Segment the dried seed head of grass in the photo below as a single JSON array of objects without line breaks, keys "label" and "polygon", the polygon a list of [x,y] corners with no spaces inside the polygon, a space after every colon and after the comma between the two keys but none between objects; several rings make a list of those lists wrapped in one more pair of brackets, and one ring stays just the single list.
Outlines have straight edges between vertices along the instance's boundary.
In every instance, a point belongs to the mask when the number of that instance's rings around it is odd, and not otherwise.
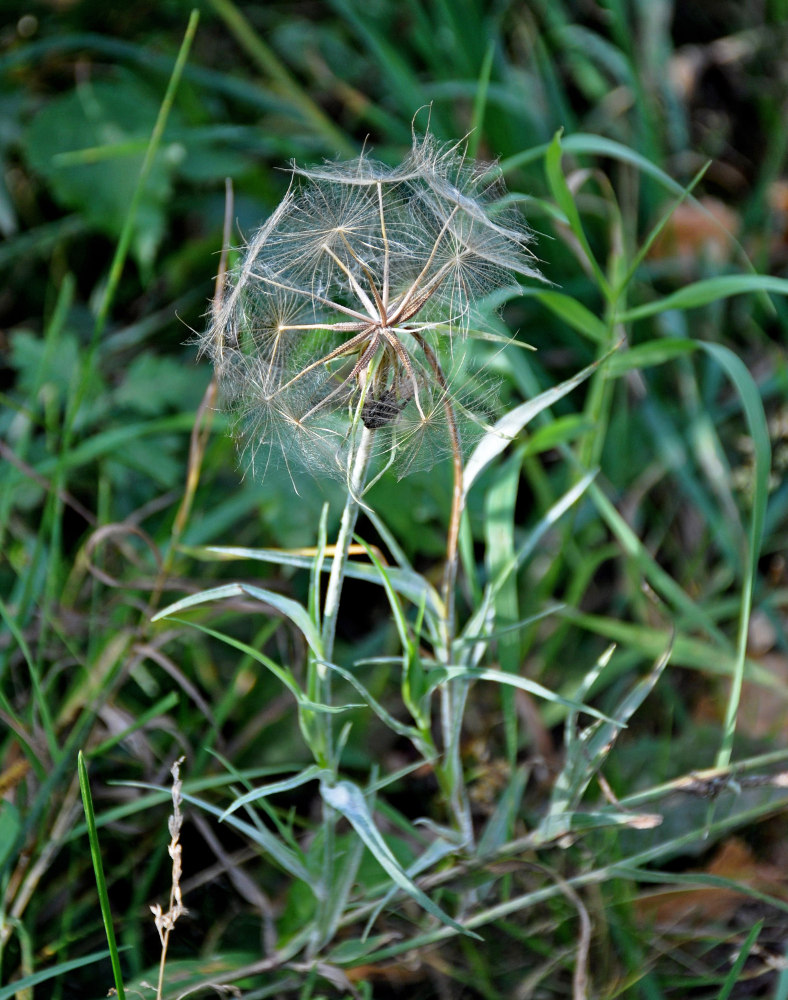
[{"label": "dried seed head of grass", "polygon": [[168,852],[172,861],[171,887],[168,911],[163,911],[159,903],[150,906],[161,943],[162,950],[157,991],[157,1000],[162,996],[163,979],[168,947],[169,936],[179,918],[189,912],[183,904],[181,887],[182,867],[182,846],[180,842],[180,834],[184,816],[181,811],[182,797],[182,782],[180,776],[180,768],[186,758],[180,757],[172,764],[171,773],[173,778],[172,795],[173,811],[168,820],[168,829],[170,837]]}]

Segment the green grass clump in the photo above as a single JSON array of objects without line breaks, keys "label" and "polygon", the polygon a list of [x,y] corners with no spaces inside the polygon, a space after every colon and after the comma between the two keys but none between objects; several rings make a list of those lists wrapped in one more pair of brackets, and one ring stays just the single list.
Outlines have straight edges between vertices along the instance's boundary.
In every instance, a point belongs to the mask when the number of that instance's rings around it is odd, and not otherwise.
[{"label": "green grass clump", "polygon": [[[147,995],[235,992],[246,997],[685,997],[787,996],[781,844],[785,836],[786,544],[784,97],[772,53],[787,12],[776,2],[762,15],[728,8],[702,23],[666,2],[486,4],[366,4],[345,0],[306,9],[213,1],[196,12],[167,3],[152,20],[134,6],[96,16],[89,5],[18,12],[0,53],[5,188],[0,193],[4,371],[0,436],[0,997]],[[255,234],[261,223],[320,200],[353,207],[362,235]],[[216,380],[190,344],[205,340],[258,457],[254,473],[237,461]],[[271,301],[301,340],[283,359],[270,321]],[[291,158],[307,176],[288,196]],[[265,419],[259,404],[274,379],[278,393]],[[244,266],[265,286],[245,298]]]}]

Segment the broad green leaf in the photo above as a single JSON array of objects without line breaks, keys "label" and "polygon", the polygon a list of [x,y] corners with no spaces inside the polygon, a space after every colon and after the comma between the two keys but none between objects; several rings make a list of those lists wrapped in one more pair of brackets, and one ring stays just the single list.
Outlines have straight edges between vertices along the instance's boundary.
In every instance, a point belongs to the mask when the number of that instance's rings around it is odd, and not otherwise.
[{"label": "broad green leaf", "polygon": [[[47,179],[57,200],[68,208],[77,210],[98,229],[117,239],[121,234],[143,164],[147,142],[157,117],[160,101],[150,90],[129,74],[116,72],[116,79],[85,82],[45,104],[32,121],[23,147],[33,168]],[[139,203],[133,241],[135,257],[144,270],[151,267],[166,227],[165,206],[170,199],[175,162],[162,148],[154,161]],[[58,156],[91,147],[111,147],[122,144],[122,155],[94,157],[91,162],[72,163]]]}]

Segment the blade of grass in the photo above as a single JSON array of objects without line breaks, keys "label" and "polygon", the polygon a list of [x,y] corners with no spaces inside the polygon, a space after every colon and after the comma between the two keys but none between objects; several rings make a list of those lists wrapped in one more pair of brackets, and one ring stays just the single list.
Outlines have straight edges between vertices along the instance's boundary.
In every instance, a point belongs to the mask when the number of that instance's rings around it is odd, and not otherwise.
[{"label": "blade of grass", "polygon": [[125,1000],[125,994],[119,956],[115,938],[112,914],[109,901],[97,831],[87,768],[82,750],[78,754],[78,775],[86,821],[91,855],[95,874],[101,912],[107,939],[115,986],[119,1000]]},{"label": "blade of grass", "polygon": [[672,310],[680,311],[697,308],[728,297],[759,292],[784,296],[788,295],[788,279],[768,275],[750,274],[734,274],[704,279],[687,285],[673,293],[646,304],[625,310],[616,316],[617,322],[631,322]]},{"label": "blade of grass", "polygon": [[345,817],[351,824],[377,861],[399,888],[416,901],[420,906],[447,926],[453,928],[455,932],[464,933],[481,940],[480,936],[467,930],[442,910],[416,886],[399,864],[375,824],[363,794],[359,788],[351,782],[344,780],[333,786],[321,783],[321,795],[327,804]]},{"label": "blade of grass", "polygon": [[348,157],[355,155],[356,150],[345,134],[341,131],[312,99],[305,89],[301,87],[275,53],[254,29],[237,5],[230,0],[210,0],[212,6],[241,46],[268,78],[274,83],[275,87],[312,126],[317,134],[322,134],[329,148]]},{"label": "blade of grass", "polygon": [[313,780],[319,780],[331,775],[330,772],[315,765],[311,765],[298,774],[286,779],[270,783],[253,789],[236,799],[219,817],[221,822],[239,809],[248,804],[277,793],[293,789]]},{"label": "blade of grass", "polygon": [[561,165],[562,151],[561,137],[562,129],[555,134],[545,154],[545,169],[549,186],[556,201],[566,217],[570,228],[582,249],[596,280],[598,286],[607,299],[611,298],[611,289],[608,281],[589,245],[575,200],[567,184]]},{"label": "blade of grass", "polygon": [[496,422],[493,428],[484,435],[469,457],[465,467],[463,482],[463,490],[466,495],[475,481],[481,473],[511,442],[534,417],[551,406],[591,376],[599,368],[600,361],[596,361],[569,379],[516,407]]},{"label": "blade of grass", "polygon": [[[193,8],[171,75],[150,139],[135,190],[133,194],[110,268],[106,288],[96,318],[92,343],[95,348],[104,329],[117,289],[130,245],[141,199],[173,105],[176,92],[188,58],[199,20],[199,12]],[[74,412],[79,408],[82,394],[78,392]]]},{"label": "blade of grass", "polygon": [[[788,805],[788,796],[777,799],[772,798],[754,807],[683,834],[631,855],[617,862],[595,868],[591,871],[566,879],[566,884],[575,889],[607,882],[616,877],[620,868],[625,877],[632,878],[632,872],[654,861],[678,855],[692,846],[704,843],[708,838],[748,824],[767,815],[779,812]],[[553,884],[507,900],[474,914],[464,922],[464,929],[473,929],[556,898],[563,890],[558,885]],[[452,938],[457,932],[450,926],[444,926],[386,947],[368,956],[369,963],[385,961],[410,950],[421,948]],[[781,909],[788,905],[780,901]]]},{"label": "blade of grass", "polygon": [[474,160],[477,155],[483,128],[489,87],[495,51],[495,41],[491,40],[488,44],[480,71],[475,94],[467,152],[470,160]]},{"label": "blade of grass", "polygon": [[247,596],[271,607],[290,620],[299,630],[316,656],[322,657],[322,641],[319,633],[305,608],[293,599],[269,590],[244,583],[231,583],[194,594],[171,604],[156,614],[151,620],[156,622],[174,615],[182,611],[205,603],[230,597]]},{"label": "blade of grass", "polygon": [[0,1000],[11,1000],[22,995],[22,992],[49,980],[54,979],[61,981],[71,972],[89,965],[103,961],[110,955],[110,951],[100,951],[75,959],[67,961],[29,975],[0,987]]},{"label": "blade of grass", "polygon": [[[489,578],[494,579],[516,560],[515,531],[515,510],[521,473],[522,455],[515,453],[510,460],[501,467],[485,498],[485,556]],[[520,618],[516,573],[508,572],[493,598],[495,627],[500,636],[497,641],[498,658],[502,671],[511,674],[518,674],[520,667],[521,638],[518,630],[509,630]],[[518,737],[518,722],[514,689],[504,686],[500,690],[507,758],[513,767],[516,758]]]},{"label": "blade of grass", "polygon": [[745,670],[748,636],[753,597],[757,576],[757,565],[761,547],[768,495],[771,460],[771,447],[767,423],[757,386],[743,362],[728,348],[718,344],[704,343],[703,347],[717,362],[734,385],[740,398],[754,449],[754,476],[750,523],[748,533],[736,652],[736,660],[724,723],[723,739],[716,761],[716,767],[725,767],[730,762]]},{"label": "blade of grass", "polygon": [[734,988],[740,981],[740,975],[762,929],[765,920],[761,919],[756,922],[747,935],[732,966],[727,975],[716,1000],[728,1000]]},{"label": "blade of grass", "polygon": [[24,658],[30,677],[33,695],[33,703],[39,712],[47,741],[47,745],[52,761],[58,760],[59,752],[52,716],[42,686],[37,662],[33,656],[24,636],[15,619],[0,596],[0,616],[13,637]]}]

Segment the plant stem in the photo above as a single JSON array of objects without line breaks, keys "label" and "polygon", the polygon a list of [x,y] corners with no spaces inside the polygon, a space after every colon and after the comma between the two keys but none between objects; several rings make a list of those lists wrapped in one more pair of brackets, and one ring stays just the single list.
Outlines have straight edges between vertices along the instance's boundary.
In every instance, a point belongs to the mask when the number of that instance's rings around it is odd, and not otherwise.
[{"label": "plant stem", "polygon": [[[327,705],[331,705],[331,671],[327,665],[332,659],[340,600],[352,537],[358,515],[360,499],[366,479],[375,433],[362,425],[357,451],[353,457],[348,480],[348,490],[336,542],[324,603],[321,635],[323,657],[316,665],[318,700]],[[323,807],[323,834],[324,838],[322,890],[318,905],[317,933],[312,942],[312,948],[316,951],[333,936],[334,929],[330,917],[333,905],[332,894],[336,864],[335,832],[337,817],[336,811],[324,802]],[[325,764],[336,773],[339,763],[334,748],[331,713],[323,713],[322,718],[322,748]]]},{"label": "plant stem", "polygon": [[[444,660],[448,666],[454,657],[455,617],[455,592],[458,563],[458,542],[465,497],[463,487],[463,462],[459,433],[448,385],[439,361],[429,344],[421,336],[417,338],[441,388],[445,394],[444,405],[451,445],[453,462],[453,488],[442,589],[445,609],[445,619],[443,624]],[[472,843],[473,831],[463,773],[460,749],[461,721],[464,715],[469,686],[467,680],[449,681],[441,687],[441,726],[443,737],[443,758],[439,778],[449,798],[452,813],[458,828],[467,842]]]},{"label": "plant stem", "polygon": [[[323,657],[325,661],[330,661],[332,657],[341,592],[347,563],[349,549],[358,514],[359,501],[366,478],[374,437],[374,431],[362,426],[358,448],[354,456],[348,484],[348,493],[342,515],[324,602],[322,629]],[[319,671],[322,677],[328,673],[326,666],[319,665]]]}]

